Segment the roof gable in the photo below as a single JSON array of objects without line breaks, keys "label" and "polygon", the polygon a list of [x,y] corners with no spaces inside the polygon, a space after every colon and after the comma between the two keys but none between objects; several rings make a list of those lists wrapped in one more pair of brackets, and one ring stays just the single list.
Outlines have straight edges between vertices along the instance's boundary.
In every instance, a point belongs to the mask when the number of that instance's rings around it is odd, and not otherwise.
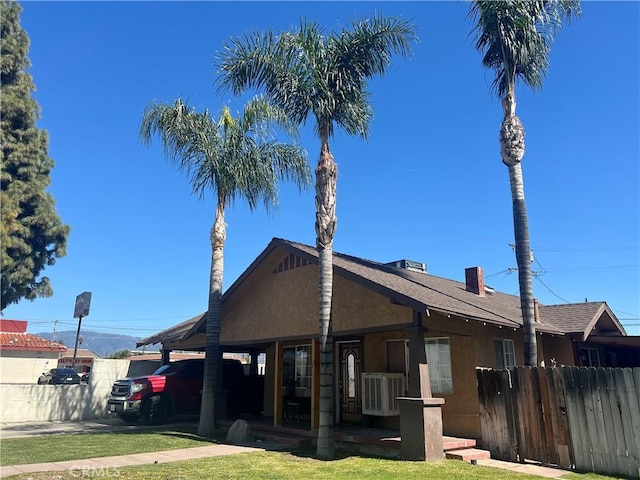
[{"label": "roof gable", "polygon": [[566,334],[581,334],[585,341],[590,334],[621,335],[626,336],[626,331],[615,315],[605,302],[586,302],[582,303],[578,303],[558,305],[540,306],[540,315],[545,317],[545,321],[559,329]]}]

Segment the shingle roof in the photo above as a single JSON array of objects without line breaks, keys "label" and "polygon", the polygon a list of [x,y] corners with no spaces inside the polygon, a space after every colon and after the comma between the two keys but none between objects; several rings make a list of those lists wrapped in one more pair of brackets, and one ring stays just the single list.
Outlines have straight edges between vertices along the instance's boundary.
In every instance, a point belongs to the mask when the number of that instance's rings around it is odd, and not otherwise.
[{"label": "shingle roof", "polygon": [[546,322],[557,327],[567,334],[577,333],[584,334],[589,330],[602,315],[605,311],[622,333],[624,329],[606,303],[601,301],[599,302],[589,302],[559,305],[541,306],[540,310]]},{"label": "shingle roof", "polygon": [[[374,261],[334,252],[333,257],[334,272],[388,297],[399,303],[417,309],[428,309],[479,321],[516,328],[523,324],[519,297],[499,292],[489,293],[483,297],[467,291],[465,283],[428,274],[404,269]],[[605,302],[587,302],[578,304],[539,306],[539,320],[536,324],[536,331],[555,334],[583,333],[599,316],[605,308],[615,323],[619,323]],[[318,257],[316,248],[284,239],[274,238],[270,243],[223,295],[223,302],[276,247],[299,256],[317,265]],[[184,322],[138,342],[138,346],[164,342],[183,341],[200,328],[205,320],[205,312]]]},{"label": "shingle roof", "polygon": [[14,333],[0,332],[0,348],[6,350],[46,351],[63,352],[67,350],[67,347],[59,343],[51,341],[35,335],[26,333]]},{"label": "shingle roof", "polygon": [[[466,290],[465,283],[427,274],[399,268],[373,261],[334,252],[334,268],[344,275],[355,277],[368,286],[376,286],[391,297],[395,297],[399,303],[409,304],[477,320],[516,328],[522,326],[522,321],[519,297],[498,292],[482,297]],[[282,239],[274,239],[270,244],[287,250],[304,254],[317,264],[317,250],[313,247]],[[557,326],[549,324],[543,320],[535,325],[537,330],[550,333],[563,333]]]}]

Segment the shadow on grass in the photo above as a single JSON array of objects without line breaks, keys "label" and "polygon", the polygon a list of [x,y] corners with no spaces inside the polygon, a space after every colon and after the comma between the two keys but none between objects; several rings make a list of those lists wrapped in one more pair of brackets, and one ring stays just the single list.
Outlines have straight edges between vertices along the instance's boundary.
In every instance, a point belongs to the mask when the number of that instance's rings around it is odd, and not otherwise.
[{"label": "shadow on grass", "polygon": [[141,424],[139,429],[108,431],[104,432],[100,431],[90,431],[84,433],[91,434],[109,433],[108,434],[130,437],[138,435],[154,434],[174,438],[179,438],[206,443],[218,443],[220,439],[219,435],[212,438],[198,436],[197,431],[198,427],[197,423],[191,424],[183,424],[185,423],[175,424],[168,423],[166,424],[153,426]]},{"label": "shadow on grass", "polygon": [[[357,453],[346,451],[347,450],[336,449],[334,458],[327,461],[333,461],[344,460],[350,458],[360,458],[364,459],[366,458],[393,461],[400,461],[400,458],[392,458],[361,453]],[[304,448],[299,448],[288,450],[280,450],[292,456],[303,459],[309,459],[318,460],[315,448],[309,447]]]}]

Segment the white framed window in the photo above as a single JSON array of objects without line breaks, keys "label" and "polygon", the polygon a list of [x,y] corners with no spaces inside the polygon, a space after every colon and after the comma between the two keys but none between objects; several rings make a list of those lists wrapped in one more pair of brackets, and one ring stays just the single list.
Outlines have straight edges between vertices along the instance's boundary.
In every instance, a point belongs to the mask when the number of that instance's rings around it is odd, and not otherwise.
[{"label": "white framed window", "polygon": [[451,365],[450,340],[446,337],[444,338],[431,338],[425,339],[425,346],[429,368],[431,390],[433,394],[453,394],[452,370]]},{"label": "white framed window", "polygon": [[[452,394],[453,390],[452,369],[450,347],[450,339],[446,337],[438,338],[425,338],[425,348],[429,370],[430,384],[432,394]],[[405,352],[406,366],[407,370],[406,374],[408,379],[409,357],[409,342],[406,340]]]},{"label": "white framed window", "polygon": [[515,356],[514,344],[513,340],[507,339],[494,339],[495,361],[496,369],[502,369],[515,368],[516,365]]},{"label": "white framed window", "polygon": [[299,345],[283,348],[283,378],[285,386],[311,388],[312,365],[311,360],[311,345]]}]

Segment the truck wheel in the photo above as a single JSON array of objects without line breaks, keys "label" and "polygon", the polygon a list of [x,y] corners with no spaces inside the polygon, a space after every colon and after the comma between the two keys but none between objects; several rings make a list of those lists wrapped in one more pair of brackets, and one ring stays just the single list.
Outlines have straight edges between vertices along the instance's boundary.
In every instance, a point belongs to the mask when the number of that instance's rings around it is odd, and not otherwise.
[{"label": "truck wheel", "polygon": [[144,400],[141,409],[141,416],[144,422],[151,425],[157,425],[165,423],[168,419],[170,414],[170,405],[168,400],[166,397],[159,395],[155,395]]},{"label": "truck wheel", "polygon": [[136,423],[139,419],[140,418],[138,415],[128,414],[120,414],[118,415],[120,419],[127,423]]}]

